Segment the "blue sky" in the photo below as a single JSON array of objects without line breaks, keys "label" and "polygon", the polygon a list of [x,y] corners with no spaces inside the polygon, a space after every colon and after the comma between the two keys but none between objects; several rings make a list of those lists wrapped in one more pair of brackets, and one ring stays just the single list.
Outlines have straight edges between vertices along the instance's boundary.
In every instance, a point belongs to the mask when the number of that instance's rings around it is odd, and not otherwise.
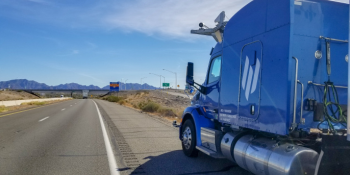
[{"label": "blue sky", "polygon": [[127,79],[129,83],[140,83],[140,78],[147,77],[144,82],[159,87],[159,78],[148,73],[162,74],[172,86],[175,81],[175,75],[161,69],[167,69],[178,73],[178,83],[183,88],[185,84],[185,77],[187,62],[195,62],[195,81],[203,82],[208,63],[210,49],[216,45],[212,37],[190,35],[190,29],[198,29],[198,23],[202,22],[211,27],[215,25],[213,21],[221,11],[225,11],[228,18],[250,1],[246,0],[225,1],[219,0],[134,0],[130,1],[108,0],[85,1],[57,0],[0,0],[0,58],[1,62],[0,75],[0,81],[15,79],[26,79],[33,80],[50,85],[55,85],[74,82],[85,85],[93,84],[101,87],[108,85],[110,81],[118,81]]}]

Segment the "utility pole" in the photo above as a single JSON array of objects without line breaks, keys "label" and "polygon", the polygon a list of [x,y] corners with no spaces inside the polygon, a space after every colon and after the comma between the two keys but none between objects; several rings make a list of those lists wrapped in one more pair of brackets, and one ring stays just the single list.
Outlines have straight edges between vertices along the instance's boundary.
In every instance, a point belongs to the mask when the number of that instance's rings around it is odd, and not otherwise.
[{"label": "utility pole", "polygon": [[152,74],[160,77],[160,90],[161,88],[161,79],[162,75],[154,74],[155,73],[150,73],[148,74]]},{"label": "utility pole", "polygon": [[120,82],[119,80],[120,88],[121,91],[122,89],[123,77]]},{"label": "utility pole", "polygon": [[175,86],[177,90],[177,74],[178,73],[174,72],[164,69],[162,70],[164,70],[175,74]]},{"label": "utility pole", "polygon": [[[163,77],[163,83],[165,83],[165,77],[164,76],[160,76]],[[164,90],[164,87],[163,88]]]},{"label": "utility pole", "polygon": [[126,84],[127,80],[129,79],[127,79],[124,81],[125,83],[124,82],[125,86],[125,91],[126,89]]},{"label": "utility pole", "polygon": [[142,78],[143,79],[148,77],[145,77],[141,78],[140,82],[141,80],[141,90],[143,86],[142,82]]}]

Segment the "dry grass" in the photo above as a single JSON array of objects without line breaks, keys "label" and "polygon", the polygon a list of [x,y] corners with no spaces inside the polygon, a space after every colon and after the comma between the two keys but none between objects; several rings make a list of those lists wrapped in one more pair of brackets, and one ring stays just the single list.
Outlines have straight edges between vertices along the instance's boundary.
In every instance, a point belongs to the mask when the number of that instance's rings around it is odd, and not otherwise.
[{"label": "dry grass", "polygon": [[6,107],[2,105],[0,107],[0,112],[4,112],[8,111],[7,107]]},{"label": "dry grass", "polygon": [[118,101],[123,100],[126,98],[122,97],[112,96],[106,96],[108,97],[104,97],[103,100],[106,100],[110,102],[120,102]]},{"label": "dry grass", "polygon": [[0,101],[18,100],[33,99],[38,99],[38,97],[23,91],[0,91]]},{"label": "dry grass", "polygon": [[160,108],[159,110],[158,108],[158,113],[162,114],[163,116],[167,116],[176,117],[177,116],[175,110],[171,108]]},{"label": "dry grass", "polygon": [[183,112],[186,107],[190,105],[190,100],[182,97],[176,96],[161,92],[139,90],[141,91],[120,92],[118,97],[113,95],[107,96],[101,99],[105,100],[118,103],[118,104],[130,107],[149,113],[153,115],[157,115],[171,121],[175,120],[179,121],[181,119]]},{"label": "dry grass", "polygon": [[127,102],[122,99],[117,102],[121,105],[123,105]]},{"label": "dry grass", "polygon": [[152,101],[147,101],[149,102],[146,102],[142,108],[140,108],[142,111],[147,112],[156,112],[160,109],[160,105]]},{"label": "dry grass", "polygon": [[35,101],[37,102],[31,102],[21,103],[21,105],[43,105],[47,104],[47,102],[43,102],[45,101],[41,102]]},{"label": "dry grass", "polygon": [[165,107],[155,102],[151,101],[143,101],[136,104],[134,103],[131,104],[133,108],[140,109],[145,112],[149,112],[159,114],[162,116],[169,117],[182,117],[182,114],[184,110],[184,108],[178,109],[171,108],[167,107]]}]

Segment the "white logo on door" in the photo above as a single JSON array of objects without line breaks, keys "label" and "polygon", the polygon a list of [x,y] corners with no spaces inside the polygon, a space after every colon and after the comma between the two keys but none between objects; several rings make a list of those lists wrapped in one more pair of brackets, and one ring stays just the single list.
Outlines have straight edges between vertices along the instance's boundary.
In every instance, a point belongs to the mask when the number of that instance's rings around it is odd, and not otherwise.
[{"label": "white logo on door", "polygon": [[249,98],[249,95],[255,92],[257,85],[260,69],[260,63],[259,59],[256,59],[256,64],[255,69],[254,71],[252,67],[249,63],[249,59],[247,55],[246,57],[244,69],[242,81],[242,87],[244,91],[245,89],[245,95],[247,102]]}]

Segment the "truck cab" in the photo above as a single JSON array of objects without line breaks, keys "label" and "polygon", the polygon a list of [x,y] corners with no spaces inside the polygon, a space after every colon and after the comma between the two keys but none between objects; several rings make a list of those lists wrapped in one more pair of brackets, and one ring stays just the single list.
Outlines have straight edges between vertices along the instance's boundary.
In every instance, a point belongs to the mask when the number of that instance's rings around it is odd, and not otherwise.
[{"label": "truck cab", "polygon": [[247,170],[255,174],[350,174],[350,168],[346,167],[350,160],[350,152],[344,148],[350,148],[350,142],[346,139],[350,135],[347,130],[348,122],[347,114],[348,106],[348,71],[349,5],[325,0],[300,1],[288,0],[254,0],[238,11],[229,21],[224,21],[226,13],[222,12],[215,20],[216,24],[215,28],[210,28],[201,23],[199,30],[192,30],[191,33],[211,36],[218,42],[211,52],[205,82],[199,85],[193,78],[194,63],[188,63],[186,79],[187,84],[198,89],[192,100],[192,105],[185,109],[179,129],[180,138],[185,156],[196,156],[199,151],[215,158],[227,158]]}]

